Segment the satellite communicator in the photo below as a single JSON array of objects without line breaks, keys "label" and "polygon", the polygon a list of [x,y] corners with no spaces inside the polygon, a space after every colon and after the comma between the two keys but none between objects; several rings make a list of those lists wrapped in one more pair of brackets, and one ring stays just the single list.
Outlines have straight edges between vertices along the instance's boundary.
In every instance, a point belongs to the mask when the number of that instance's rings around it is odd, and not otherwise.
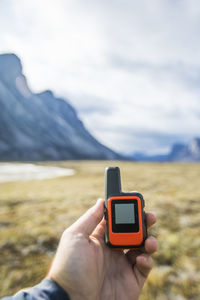
[{"label": "satellite communicator", "polygon": [[105,241],[108,246],[115,248],[138,248],[144,246],[144,242],[147,237],[147,231],[146,224],[145,213],[143,209],[145,204],[143,197],[140,193],[135,192],[127,193],[121,191],[121,187],[120,170],[118,167],[107,167],[105,173],[105,197],[104,212],[104,216],[106,220]]}]

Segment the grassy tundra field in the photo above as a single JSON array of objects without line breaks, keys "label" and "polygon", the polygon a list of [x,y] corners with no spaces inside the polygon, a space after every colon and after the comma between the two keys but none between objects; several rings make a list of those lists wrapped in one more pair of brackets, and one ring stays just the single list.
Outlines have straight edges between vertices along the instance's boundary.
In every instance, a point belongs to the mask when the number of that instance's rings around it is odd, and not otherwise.
[{"label": "grassy tundra field", "polygon": [[137,190],[143,194],[146,202],[146,211],[154,211],[157,216],[157,225],[151,230],[152,234],[158,238],[159,250],[154,256],[155,265],[144,288],[140,300],[181,300],[186,299],[193,300],[200,299],[200,164],[156,164],[152,163],[112,162],[80,161],[82,162],[69,162],[49,163],[52,165],[75,169],[76,173],[73,176],[42,180],[34,180],[26,182],[18,182],[0,183],[0,296],[13,294],[21,288],[32,286],[37,283],[45,276],[56,249],[57,244],[63,230],[73,222],[92,205],[94,204],[97,198],[104,197],[104,167],[118,165],[121,169],[123,191]]}]

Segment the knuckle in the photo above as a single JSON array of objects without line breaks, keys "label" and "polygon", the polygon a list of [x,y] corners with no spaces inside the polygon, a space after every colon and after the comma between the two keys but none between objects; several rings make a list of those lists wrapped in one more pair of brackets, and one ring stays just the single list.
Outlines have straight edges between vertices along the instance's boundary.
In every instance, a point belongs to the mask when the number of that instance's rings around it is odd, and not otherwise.
[{"label": "knuckle", "polygon": [[153,260],[151,256],[150,255],[147,259],[147,269],[151,270],[153,267]]}]

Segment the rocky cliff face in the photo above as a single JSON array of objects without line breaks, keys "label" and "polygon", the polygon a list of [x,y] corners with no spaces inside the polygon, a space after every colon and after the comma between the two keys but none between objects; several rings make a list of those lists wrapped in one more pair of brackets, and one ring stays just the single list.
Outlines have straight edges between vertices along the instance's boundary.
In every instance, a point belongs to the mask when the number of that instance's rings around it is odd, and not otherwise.
[{"label": "rocky cliff face", "polygon": [[13,54],[4,54],[0,56],[0,160],[17,160],[24,161],[53,160],[76,159],[118,159],[119,155],[114,152],[97,141],[86,129],[77,116],[75,109],[65,100],[60,98],[56,98],[51,91],[45,91],[39,94],[32,93],[27,84],[25,76],[22,73],[22,66],[21,62],[17,56]]},{"label": "rocky cliff face", "polygon": [[173,161],[200,161],[200,138],[195,138],[189,142],[188,145],[179,144],[175,144],[172,149],[171,153],[169,155],[168,160]]}]

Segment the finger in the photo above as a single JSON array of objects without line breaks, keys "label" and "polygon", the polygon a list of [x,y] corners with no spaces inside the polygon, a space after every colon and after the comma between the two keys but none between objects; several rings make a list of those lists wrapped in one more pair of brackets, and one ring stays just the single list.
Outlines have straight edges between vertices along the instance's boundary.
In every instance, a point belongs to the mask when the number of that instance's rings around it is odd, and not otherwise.
[{"label": "finger", "polygon": [[151,236],[147,238],[145,242],[145,252],[149,254],[150,254],[154,253],[157,249],[158,245],[157,240],[152,236]]},{"label": "finger", "polygon": [[152,225],[156,223],[156,217],[154,213],[151,213],[149,212],[145,214],[146,216],[146,218],[147,228],[151,227]]},{"label": "finger", "polygon": [[99,224],[103,217],[104,211],[104,200],[102,199],[98,199],[95,205],[92,207],[83,215],[70,227],[70,231],[72,231],[82,233],[88,236],[92,233],[98,224]]},{"label": "finger", "polygon": [[147,277],[153,266],[153,261],[150,255],[146,254],[142,254],[138,256],[137,255],[136,262],[134,269],[135,271],[139,272],[140,277],[147,278]]},{"label": "finger", "polygon": [[125,254],[130,264],[133,265],[136,263],[136,257],[142,253],[141,250],[130,250]]},{"label": "finger", "polygon": [[127,259],[128,259],[131,264],[135,264],[136,262],[136,258],[143,253],[144,253],[144,251],[148,254],[153,254],[157,249],[157,245],[158,247],[157,240],[153,237],[151,236],[147,238],[145,242],[145,246],[144,249],[140,249],[136,250],[135,249],[129,250],[126,254]]},{"label": "finger", "polygon": [[94,230],[92,234],[92,236],[93,236],[100,240],[104,239],[105,229],[106,222],[104,218],[101,220],[101,221]]}]

